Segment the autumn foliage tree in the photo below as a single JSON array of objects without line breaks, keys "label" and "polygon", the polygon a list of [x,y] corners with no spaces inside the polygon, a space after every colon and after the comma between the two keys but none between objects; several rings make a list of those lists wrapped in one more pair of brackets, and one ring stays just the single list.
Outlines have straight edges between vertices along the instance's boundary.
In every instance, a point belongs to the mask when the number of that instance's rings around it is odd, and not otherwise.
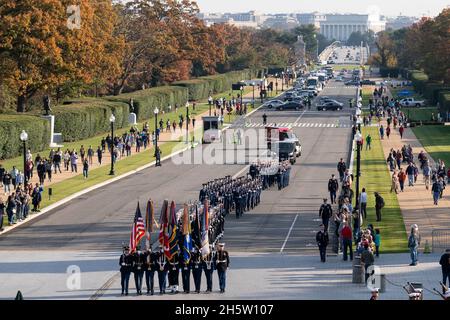
[{"label": "autumn foliage tree", "polygon": [[[114,95],[181,80],[239,69],[276,65],[287,65],[293,60],[292,45],[297,39],[292,32],[282,32],[268,29],[264,30],[242,29],[227,24],[207,26],[197,16],[199,8],[193,0],[133,0],[129,1],[95,0],[1,0],[0,5],[0,83],[16,96],[18,113],[27,111],[27,102],[46,94],[52,95],[58,102],[67,96],[114,94]],[[68,24],[70,13],[67,8],[75,5],[79,9],[80,19],[78,28],[70,28]]]},{"label": "autumn foliage tree", "polygon": [[446,84],[450,84],[450,9],[446,8],[435,19],[423,18],[417,23],[410,27],[394,31],[390,30],[384,31],[377,35],[376,45],[378,52],[371,57],[372,62],[382,67],[397,68],[422,69],[428,76],[430,80],[441,81]]},{"label": "autumn foliage tree", "polygon": [[[111,3],[92,0],[3,0],[0,4],[0,60],[3,67],[1,76],[17,96],[17,112],[25,112],[27,100],[34,96],[40,90],[51,92],[69,83],[91,83],[100,77],[107,78],[112,73],[117,72],[118,66],[115,56],[115,41],[111,38],[110,33],[114,24],[114,16]],[[70,29],[67,24],[68,18],[67,9],[69,5],[78,5],[81,13],[81,27],[77,29]]]}]

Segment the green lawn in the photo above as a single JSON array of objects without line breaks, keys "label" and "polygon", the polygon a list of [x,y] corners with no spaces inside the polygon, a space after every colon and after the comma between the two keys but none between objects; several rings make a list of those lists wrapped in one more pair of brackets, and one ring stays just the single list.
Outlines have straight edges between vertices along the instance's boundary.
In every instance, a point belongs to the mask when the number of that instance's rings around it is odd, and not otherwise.
[{"label": "green lawn", "polygon": [[[63,150],[69,149],[70,150],[74,149],[78,151],[82,144],[86,150],[92,145],[95,151],[100,144],[102,138],[107,136],[109,132],[105,132],[105,133],[86,139],[73,142],[63,142],[64,147]],[[158,122],[162,118],[164,122],[164,127],[165,129],[165,124],[168,118],[171,122],[175,120],[177,124],[181,113],[186,120],[186,107],[180,107],[177,114],[175,111],[168,113],[158,115]],[[9,170],[12,166],[16,166],[19,170],[23,170],[23,156],[17,157],[0,161],[3,166]],[[192,104],[190,104],[189,112],[191,117],[201,114],[209,110],[208,104],[204,101],[197,104],[195,110],[192,110]],[[137,126],[139,130],[142,130],[144,123],[148,121],[151,132],[155,129],[155,120],[154,118],[138,122]],[[51,150],[49,147],[48,149],[38,152],[32,153],[34,158],[38,153],[44,157],[48,157]],[[129,130],[131,126],[115,130],[115,134],[120,135]],[[217,98],[226,96],[228,99],[228,95],[232,92],[229,91],[217,94],[212,97]],[[252,89],[248,88],[244,91],[244,95],[252,91]]]},{"label": "green lawn", "polygon": [[363,86],[362,89],[362,103],[363,107],[365,107],[369,105],[369,99],[372,99],[373,97],[373,88],[371,87]]},{"label": "green lawn", "polygon": [[[332,67],[334,71],[340,71],[344,69],[349,70],[357,69],[360,68],[360,64],[359,63],[357,64],[349,64],[335,65],[337,64],[327,65]],[[367,65],[365,65],[365,69],[368,70],[369,68],[369,66]]]},{"label": "green lawn", "polygon": [[[90,187],[108,180],[112,178],[109,174],[111,166],[107,165],[89,171],[89,179],[84,179],[83,175],[78,175],[71,178],[49,186],[52,190],[52,196],[50,201],[48,195],[48,188],[44,185],[42,208],[46,207],[66,197]],[[138,168],[154,161],[154,147],[146,150],[132,156],[116,162],[115,165],[115,177]],[[172,153],[182,149],[188,146],[183,142],[168,142],[161,145],[162,157],[164,157]],[[7,223],[7,218],[5,214],[4,221],[5,226]],[[164,170],[161,168],[155,168],[151,170]],[[78,169],[80,170],[80,165]]]},{"label": "green lawn", "polygon": [[415,107],[411,107],[409,108],[402,108],[402,110],[409,119],[414,122],[417,121],[430,121],[432,120],[432,116],[434,113],[434,119],[437,120],[438,112],[438,111],[437,107],[419,108]]},{"label": "green lawn", "polygon": [[[388,253],[403,252],[407,251],[407,236],[402,215],[399,206],[397,198],[395,193],[390,193],[391,182],[390,173],[387,167],[378,133],[377,127],[362,127],[362,133],[364,138],[370,133],[372,140],[372,149],[365,152],[365,145],[361,153],[361,173],[360,188],[365,187],[368,195],[368,203],[367,207],[368,215],[364,222],[364,227],[372,223],[375,229],[379,227],[381,236],[381,245],[380,249],[382,253]],[[375,205],[375,201],[374,192],[378,192],[385,200],[385,206],[382,210],[382,222],[376,222]],[[356,158],[355,160],[354,168],[356,168]]]},{"label": "green lawn", "polygon": [[412,128],[414,133],[426,150],[435,161],[441,159],[445,162],[447,166],[450,164],[450,126],[422,126]]}]

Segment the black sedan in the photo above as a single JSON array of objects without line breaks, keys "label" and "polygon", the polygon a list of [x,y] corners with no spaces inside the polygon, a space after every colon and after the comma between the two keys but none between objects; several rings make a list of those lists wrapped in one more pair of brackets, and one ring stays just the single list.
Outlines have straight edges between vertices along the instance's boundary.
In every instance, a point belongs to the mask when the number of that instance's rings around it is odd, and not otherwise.
[{"label": "black sedan", "polygon": [[360,82],[362,86],[363,85],[374,85],[376,84],[375,81],[370,80],[366,79],[364,80],[363,80]]},{"label": "black sedan", "polygon": [[318,110],[327,111],[331,110],[336,111],[342,110],[343,106],[343,104],[335,101],[328,101],[330,102],[325,102],[316,106]]},{"label": "black sedan", "polygon": [[297,101],[290,101],[276,107],[276,109],[281,111],[284,110],[299,110],[305,107],[304,106],[302,103],[301,103]]}]

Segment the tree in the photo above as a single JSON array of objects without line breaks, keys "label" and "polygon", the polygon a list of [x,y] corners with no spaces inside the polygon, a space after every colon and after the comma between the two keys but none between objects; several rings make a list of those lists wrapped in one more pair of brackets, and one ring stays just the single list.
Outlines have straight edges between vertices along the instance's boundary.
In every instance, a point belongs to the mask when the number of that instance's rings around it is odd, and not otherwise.
[{"label": "tree", "polygon": [[312,61],[316,59],[317,52],[319,51],[319,36],[317,32],[316,28],[314,25],[310,24],[311,25],[302,25],[293,29],[292,31],[296,36],[300,35],[302,36],[305,43],[307,55],[307,56],[311,62]]},{"label": "tree", "polygon": [[[105,76],[111,72],[115,72],[118,65],[114,63],[114,41],[109,36],[114,23],[109,4],[104,2],[98,7],[95,0],[80,0],[76,1],[62,0],[5,0],[0,3],[0,56],[1,65],[5,67],[2,71],[2,77],[17,97],[17,112],[25,112],[27,101],[40,90],[49,92],[71,81],[76,82],[93,82],[94,78]],[[80,29],[68,29],[67,22],[66,8],[74,3],[79,5],[83,15]]]}]

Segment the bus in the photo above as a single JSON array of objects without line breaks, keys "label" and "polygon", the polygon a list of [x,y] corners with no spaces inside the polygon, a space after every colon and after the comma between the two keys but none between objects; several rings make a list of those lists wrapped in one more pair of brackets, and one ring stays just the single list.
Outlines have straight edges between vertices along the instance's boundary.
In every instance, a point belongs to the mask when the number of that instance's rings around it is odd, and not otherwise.
[{"label": "bus", "polygon": [[317,89],[315,90],[320,91],[322,90],[322,86],[320,82],[318,77],[316,76],[310,76],[309,78],[308,76],[306,83],[306,87],[309,89]]}]

